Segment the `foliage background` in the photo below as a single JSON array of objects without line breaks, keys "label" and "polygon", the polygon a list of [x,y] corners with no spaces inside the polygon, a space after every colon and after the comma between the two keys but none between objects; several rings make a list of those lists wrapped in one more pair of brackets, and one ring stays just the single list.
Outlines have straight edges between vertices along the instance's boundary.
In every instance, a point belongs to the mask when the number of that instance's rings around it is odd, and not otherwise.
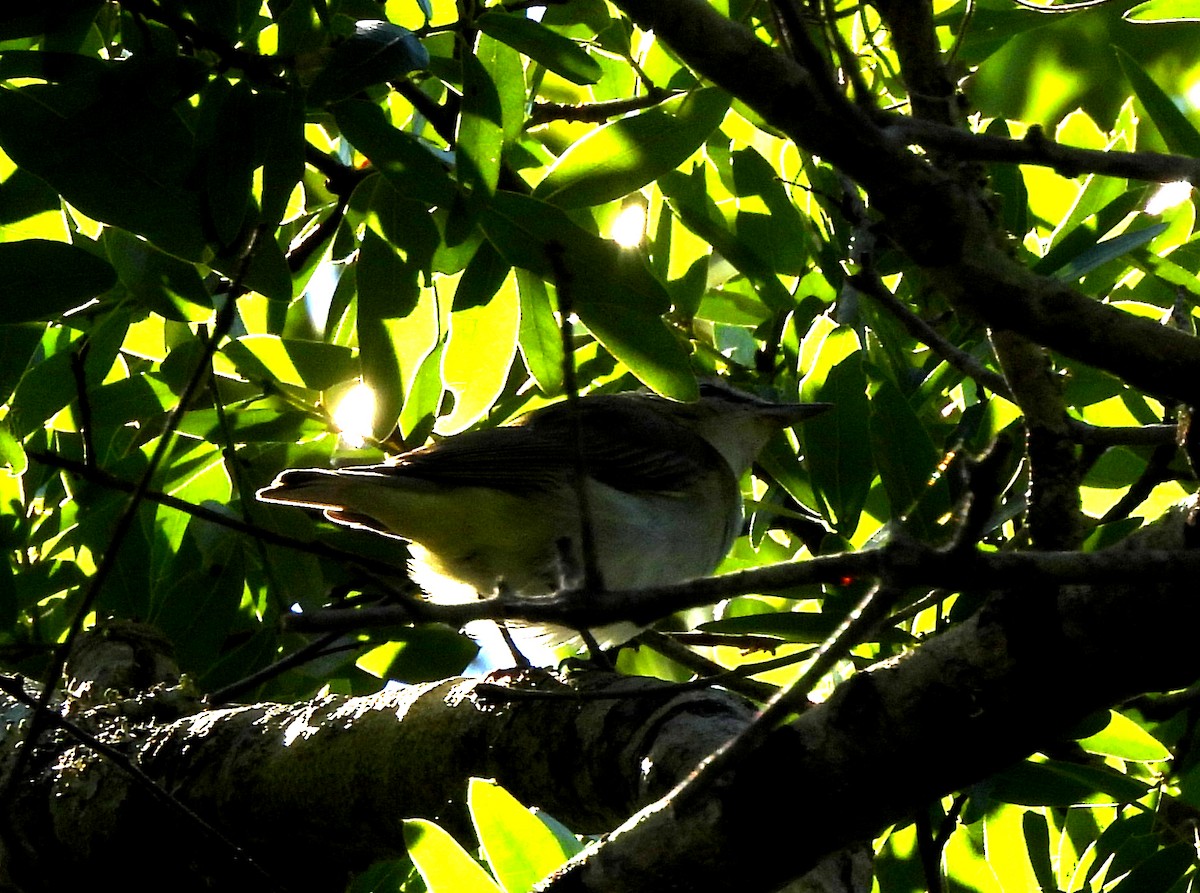
[{"label": "foliage background", "polygon": [[[313,638],[280,622],[293,613],[371,603],[382,594],[362,573],[403,562],[400,545],[328,529],[302,513],[260,506],[251,495],[284,467],[364,460],[479,425],[498,424],[563,394],[564,342],[580,391],[646,386],[686,400],[700,372],[837,406],[770,448],[746,488],[757,508],[724,570],[871,547],[895,524],[932,546],[955,537],[967,457],[1003,442],[994,510],[979,534],[988,551],[1029,546],[1030,474],[1020,402],[1006,396],[986,327],[957,311],[877,227],[872,201],[828,161],[798,148],[742,102],[699,78],[675,52],[603,0],[547,5],[538,24],[520,11],[439,0],[73,3],[13,6],[0,15],[0,452],[8,473],[0,477],[0,650],[5,670],[45,678],[79,629],[107,617],[146,621],[165,633],[194,685],[223,699],[288,701],[442,678],[463,671],[477,655],[473,642],[445,625],[391,626]],[[1066,742],[940,803],[877,841],[879,889],[1188,889],[1195,871],[1194,706],[1140,705],[1098,718]],[[1035,124],[1072,147],[1200,154],[1191,98],[1200,87],[1194,24],[1132,24],[1122,4],[1053,17],[1000,0],[935,4],[936,38],[964,87],[971,131],[1022,137]],[[1074,283],[1090,297],[1192,334],[1200,264],[1192,196],[1155,213],[1145,208],[1157,184],[1032,165],[983,165],[1013,252],[1036,273]],[[1098,549],[1152,520],[1189,491],[1194,473],[1171,437],[1180,408],[1103,370],[1054,355],[1055,375],[1074,435],[1080,529],[1042,547]],[[776,661],[754,678],[785,686],[867,587],[863,580],[737,597],[672,619],[666,626],[772,638]],[[811,28],[830,58],[835,33],[858,68],[853,83],[880,108],[908,108],[899,59],[874,7],[832,2],[812,10]],[[979,605],[983,592],[909,591],[886,631],[856,646],[824,686],[960,621]],[[351,447],[332,424],[333,407],[361,379],[377,397],[371,445]],[[686,680],[693,670],[647,646],[620,654],[621,671]],[[770,4],[732,0],[714,5],[773,44],[782,40]],[[645,242],[624,250],[606,238],[617,215],[632,203],[647,209]],[[742,666],[765,658],[733,640],[701,649],[714,666]],[[935,344],[913,336],[915,314],[941,335]],[[254,676],[303,648],[307,661]],[[562,310],[578,320],[563,342]],[[391,883],[381,869],[360,887]]]}]

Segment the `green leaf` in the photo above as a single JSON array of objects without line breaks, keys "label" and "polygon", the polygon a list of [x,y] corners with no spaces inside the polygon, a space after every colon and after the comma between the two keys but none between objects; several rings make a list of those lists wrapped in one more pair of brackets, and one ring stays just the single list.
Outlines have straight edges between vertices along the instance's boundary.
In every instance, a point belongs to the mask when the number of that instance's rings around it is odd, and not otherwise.
[{"label": "green leaf", "polygon": [[[1097,244],[1101,238],[1122,223],[1138,206],[1143,198],[1140,190],[1129,190],[1082,218],[1073,227],[1069,221],[1064,221],[1057,230],[1053,247],[1033,265],[1034,271],[1046,275],[1050,275],[1069,265],[1072,260]],[[1071,213],[1072,218],[1076,213],[1074,208]]]},{"label": "green leaf", "polygon": [[658,179],[658,185],[666,197],[672,210],[689,230],[711,245],[719,255],[731,264],[755,286],[755,290],[764,303],[773,310],[791,310],[795,302],[792,296],[783,286],[775,272],[747,243],[732,231],[709,194],[704,166],[698,166],[690,176],[677,171],[671,171]]},{"label": "green leaf", "polygon": [[950,508],[944,485],[940,485],[939,498],[923,504],[932,487],[939,486],[933,477],[942,456],[906,398],[892,382],[885,380],[870,399],[870,430],[873,456],[890,503],[893,518],[909,515],[909,522],[920,524],[919,531],[927,537],[934,535],[936,521]]},{"label": "green leaf", "polygon": [[237,280],[251,290],[273,301],[290,302],[294,296],[291,270],[281,247],[270,232],[266,232],[257,239],[247,264],[247,257],[239,244],[235,243],[219,251],[211,261],[211,266],[231,280]]},{"label": "green leaf", "polygon": [[1170,97],[1159,87],[1135,59],[1119,47],[1115,47],[1119,63],[1134,92],[1158,130],[1171,152],[1200,158],[1200,134]]},{"label": "green leaf", "polygon": [[1109,769],[1051,760],[1044,762],[1025,761],[993,777],[980,788],[991,798],[1003,802],[1032,806],[1066,806],[1101,803],[1132,803],[1148,792],[1145,784]]},{"label": "green leaf", "polygon": [[739,198],[758,197],[765,204],[767,213],[740,208],[735,218],[735,228],[741,242],[753,251],[774,271],[790,275],[802,275],[808,271],[808,247],[811,237],[802,217],[781,183],[779,174],[761,154],[750,146],[733,152],[732,165],[734,189]]},{"label": "green leaf", "polygon": [[1125,20],[1138,24],[1200,22],[1200,0],[1148,0],[1125,11],[1122,16]]},{"label": "green leaf", "polygon": [[[28,459],[24,449],[21,444],[13,435],[5,421],[0,420],[0,463],[5,467],[5,471],[9,476],[16,477],[23,475],[28,467]],[[6,562],[3,566],[5,570],[8,566]]]},{"label": "green leaf", "polygon": [[997,882],[1001,891],[1029,891],[1037,889],[1037,878],[1033,871],[1028,853],[1024,844],[1023,810],[1009,806],[1003,806],[988,811],[983,820],[984,848],[987,863]]},{"label": "green leaf", "polygon": [[92,423],[102,427],[117,427],[127,425],[132,419],[146,424],[160,415],[175,402],[175,396],[167,385],[152,375],[137,375],[108,383],[90,392],[89,397],[92,403]]},{"label": "green leaf", "polygon": [[158,250],[151,244],[120,229],[108,228],[103,235],[103,244],[122,284],[143,307],[167,319],[183,322],[199,322],[211,318],[213,310],[212,300],[196,267]]},{"label": "green leaf", "polygon": [[15,436],[23,437],[41,425],[70,403],[76,397],[76,388],[72,366],[72,349],[65,348],[48,356],[45,360],[28,370],[17,385],[10,404],[12,411],[7,419]]},{"label": "green leaf", "polygon": [[485,857],[494,874],[507,893],[523,893],[558,868],[581,847],[569,848],[534,814],[493,781],[472,777],[468,789],[468,806]]},{"label": "green leaf", "polygon": [[526,365],[542,392],[547,395],[554,395],[561,392],[563,384],[563,346],[561,334],[553,310],[545,283],[538,277],[526,270],[518,269],[516,273],[520,303],[520,326],[518,344]]},{"label": "green leaf", "polygon": [[254,134],[257,147],[256,162],[262,166],[261,213],[263,221],[269,224],[277,224],[284,217],[294,188],[304,174],[305,167],[304,154],[305,142],[304,137],[305,111],[302,93],[297,90],[272,90],[260,84],[255,86],[252,110],[255,120]]},{"label": "green leaf", "polygon": [[463,87],[462,108],[455,150],[460,181],[469,187],[476,198],[494,193],[498,182],[504,138],[503,108],[497,87],[484,65],[472,54],[464,54],[463,59]]},{"label": "green leaf", "polygon": [[621,198],[676,168],[694,153],[721,123],[729,106],[729,95],[718,88],[705,88],[673,104],[674,108],[658,107],[619,119],[590,132],[564,152],[535,190],[535,196],[562,207],[570,208],[595,205]]},{"label": "green leaf", "polygon": [[409,30],[389,22],[378,20],[360,20],[355,25],[354,34],[336,47],[330,60],[309,86],[309,104],[320,105],[349,97],[370,86],[398,78],[412,71],[428,68],[429,54],[419,39]]},{"label": "green leaf", "polygon": [[191,260],[202,260],[205,244],[199,192],[189,179],[193,143],[191,134],[171,107],[163,106],[161,93],[175,91],[186,96],[196,72],[193,60],[176,59],[157,62],[134,60],[120,63],[116,70],[106,67],[89,90],[76,85],[38,84],[0,91],[0,146],[18,165],[45,180],[69,202],[91,217],[143,235],[165,250]]},{"label": "green leaf", "polygon": [[604,70],[585,50],[573,41],[553,31],[540,23],[519,15],[493,11],[488,11],[476,19],[476,24],[482,32],[512,47],[550,70],[579,85],[588,85],[598,82]]},{"label": "green leaf", "polygon": [[1074,281],[1111,260],[1118,258],[1151,241],[1167,229],[1168,223],[1160,222],[1098,242],[1092,247],[1076,256],[1068,263],[1054,273],[1058,278],[1066,282]]},{"label": "green leaf", "polygon": [[282,411],[272,408],[243,409],[233,412],[229,411],[219,412],[214,409],[192,409],[180,421],[179,430],[211,442],[217,442],[225,436],[223,432],[227,429],[237,443],[270,442],[293,443],[300,441],[308,441],[328,431],[326,424],[299,410]]},{"label": "green leaf", "polygon": [[31,239],[17,242],[0,243],[0,268],[5,272],[0,279],[0,325],[55,319],[67,311],[84,304],[111,288],[117,282],[117,274],[108,262],[78,247],[58,242]]},{"label": "green leaf", "polygon": [[475,55],[488,74],[495,88],[499,102],[504,145],[509,146],[520,138],[523,132],[526,100],[525,75],[519,54],[509,46],[483,33],[479,36]]},{"label": "green leaf", "polygon": [[1132,720],[1115,711],[1110,711],[1108,723],[1103,730],[1079,741],[1080,746],[1089,752],[1135,762],[1156,762],[1170,759],[1172,754],[1158,739]]},{"label": "green leaf", "polygon": [[404,196],[436,206],[449,205],[456,193],[456,187],[448,172],[448,167],[414,137],[392,126],[381,108],[370,102],[353,100],[336,104],[333,110],[337,124],[343,134]]},{"label": "green leaf", "polygon": [[389,641],[370,650],[356,660],[355,665],[379,679],[402,680],[408,684],[436,680],[460,673],[478,654],[479,648],[473,640],[459,631],[446,626],[430,624],[424,626],[391,628],[381,632],[388,637]]},{"label": "green leaf", "polygon": [[1054,890],[1057,886],[1052,855],[1054,852],[1051,848],[1050,833],[1046,816],[1032,810],[1023,810],[1021,815],[1022,835],[1030,864],[1037,881],[1038,889],[1045,891]]},{"label": "green leaf", "polygon": [[199,108],[201,123],[197,129],[197,139],[204,179],[203,197],[209,223],[213,228],[218,243],[226,246],[236,242],[251,208],[253,177],[256,164],[254,136],[258,121],[252,92],[247,82],[242,81],[232,84],[224,79],[215,79],[201,92]]},{"label": "green leaf", "polygon": [[1142,893],[1142,891],[1169,891],[1189,870],[1195,862],[1195,851],[1189,844],[1175,843],[1157,852],[1132,869],[1129,874],[1114,886],[1106,888],[1113,893]]},{"label": "green leaf", "polygon": [[425,301],[418,280],[418,271],[404,262],[393,248],[369,227],[364,234],[355,271],[358,291],[357,328],[363,379],[375,394],[377,407],[375,428],[377,435],[387,435],[405,404],[405,389],[428,353],[435,347],[441,335],[436,307],[431,313],[423,312],[421,305]]},{"label": "green leaf", "polygon": [[567,281],[555,281],[558,290],[568,289],[575,312],[606,349],[642,381],[660,394],[685,401],[695,399],[698,389],[683,343],[668,329],[661,316],[670,308],[668,295],[637,255],[622,252],[616,244],[580,229],[561,209],[529,197],[499,191],[479,219],[486,235],[507,262],[554,281],[561,273]]},{"label": "green leaf", "polygon": [[[1004,227],[1010,232],[1020,237],[1029,230],[1028,190],[1018,165],[997,163],[989,166],[992,190],[1001,198]],[[988,135],[1010,139],[1011,135],[1007,122],[1002,118],[995,118],[989,123],[984,132]]]},{"label": "green leaf", "polygon": [[[844,616],[833,613],[802,611],[772,611],[739,616],[732,616],[702,624],[699,628],[706,631],[746,635],[765,635],[777,637],[789,642],[809,644],[819,644],[827,640],[845,620]],[[897,628],[880,628],[869,641],[875,642],[908,643],[915,642],[912,636]]]},{"label": "green leaf", "polygon": [[[442,359],[443,382],[456,395],[452,412],[438,420],[438,433],[451,434],[464,430],[484,416],[504,389],[516,351],[519,323],[520,307],[514,275],[490,243],[484,243],[477,254],[481,267],[487,267],[479,278],[487,280],[482,289],[493,291],[486,300],[479,302],[480,295],[463,295],[462,306],[457,292],[450,317],[449,333]],[[474,285],[473,268],[477,263],[473,260],[460,282],[460,288]]]},{"label": "green leaf", "polygon": [[831,402],[831,409],[805,422],[800,431],[814,491],[826,515],[841,535],[849,539],[854,533],[874,475],[869,434],[870,405],[866,393],[866,382],[858,339],[852,328],[833,329],[823,340],[801,388],[804,401]]},{"label": "green leaf", "polygon": [[358,365],[351,351],[347,348],[315,341],[285,339],[272,335],[246,335],[231,341],[220,349],[234,364],[238,371],[252,380],[274,380],[285,384],[320,390],[354,378],[358,373]]},{"label": "green leaf", "polygon": [[496,883],[453,838],[433,822],[423,819],[404,820],[404,838],[409,854],[425,882],[429,893],[504,893]]}]

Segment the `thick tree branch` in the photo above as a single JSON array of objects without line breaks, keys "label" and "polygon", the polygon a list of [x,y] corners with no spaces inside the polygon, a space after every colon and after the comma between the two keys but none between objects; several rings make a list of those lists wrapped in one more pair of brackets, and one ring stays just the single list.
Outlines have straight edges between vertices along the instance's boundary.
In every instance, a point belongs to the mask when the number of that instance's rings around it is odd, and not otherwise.
[{"label": "thick tree branch", "polygon": [[[519,800],[540,805],[579,831],[604,831],[672,789],[700,760],[747,723],[751,710],[739,699],[718,691],[684,691],[661,681],[593,673],[569,686],[546,673],[489,680],[456,678],[358,698],[332,696],[298,704],[266,703],[204,712],[158,726],[123,717],[119,701],[95,737],[128,753],[138,777],[95,753],[92,741],[46,740],[39,755],[46,770],[21,779],[8,810],[14,828],[40,830],[8,842],[5,870],[36,869],[41,889],[69,889],[94,883],[95,877],[121,878],[126,889],[208,890],[204,878],[221,878],[224,889],[259,889],[262,875],[220,848],[198,846],[193,812],[234,840],[289,890],[337,889],[351,870],[403,854],[402,820],[413,816],[434,819],[466,840],[472,835],[465,807],[467,777],[498,777]],[[0,745],[17,732],[20,709],[1,695],[0,704],[13,723],[0,729]],[[146,783],[170,790],[189,816],[146,791]],[[508,691],[549,693],[553,697],[503,699]],[[607,697],[575,697],[576,691]]]},{"label": "thick tree branch", "polygon": [[1023,335],[1002,331],[993,333],[992,342],[1013,394],[1024,415],[1030,480],[1028,521],[1031,531],[1031,541],[1035,548],[1067,550],[1077,548],[1082,532],[1082,517],[1079,490],[1081,474],[1074,441],[1069,428],[1061,381],[1053,374],[1048,353]]}]

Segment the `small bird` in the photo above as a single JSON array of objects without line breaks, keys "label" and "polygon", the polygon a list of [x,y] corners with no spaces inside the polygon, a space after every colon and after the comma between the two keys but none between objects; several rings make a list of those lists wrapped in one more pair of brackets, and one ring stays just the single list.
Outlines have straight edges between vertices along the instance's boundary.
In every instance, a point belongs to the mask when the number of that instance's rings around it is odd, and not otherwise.
[{"label": "small bird", "polygon": [[[580,476],[589,517],[597,582],[609,589],[629,589],[677,582],[711,573],[727,554],[742,525],[740,480],[773,433],[825,410],[829,404],[772,403],[714,382],[703,382],[697,402],[678,402],[646,392],[589,395],[532,411],[511,425],[463,433],[403,454],[388,464],[286,470],[256,495],[262,501],[320,509],[328,520],[408,540],[410,576],[433,600],[446,603],[474,600],[503,586],[515,596],[545,595],[581,581],[584,569]],[[601,645],[615,644],[637,633],[633,624],[618,624],[592,632]]]}]

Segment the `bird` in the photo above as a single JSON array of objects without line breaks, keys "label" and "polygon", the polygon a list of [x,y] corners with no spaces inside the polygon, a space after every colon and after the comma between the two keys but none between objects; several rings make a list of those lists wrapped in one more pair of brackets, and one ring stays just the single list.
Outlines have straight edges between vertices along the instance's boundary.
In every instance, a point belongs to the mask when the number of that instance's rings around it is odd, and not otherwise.
[{"label": "bird", "polygon": [[[256,496],[265,502],[320,510],[328,521],[408,541],[410,578],[436,603],[464,602],[490,595],[502,587],[514,597],[546,595],[581,582],[585,571],[583,505],[589,517],[595,582],[607,589],[631,589],[673,583],[713,573],[741,531],[743,515],[740,480],[773,434],[826,410],[829,403],[774,403],[715,381],[701,381],[698,400],[683,403],[646,391],[591,394],[541,407],[509,425],[464,432],[404,453],[384,464],[284,470]],[[619,622],[591,631],[595,641],[605,648],[633,637],[642,627]],[[551,627],[548,638],[561,643],[572,636]]]}]

